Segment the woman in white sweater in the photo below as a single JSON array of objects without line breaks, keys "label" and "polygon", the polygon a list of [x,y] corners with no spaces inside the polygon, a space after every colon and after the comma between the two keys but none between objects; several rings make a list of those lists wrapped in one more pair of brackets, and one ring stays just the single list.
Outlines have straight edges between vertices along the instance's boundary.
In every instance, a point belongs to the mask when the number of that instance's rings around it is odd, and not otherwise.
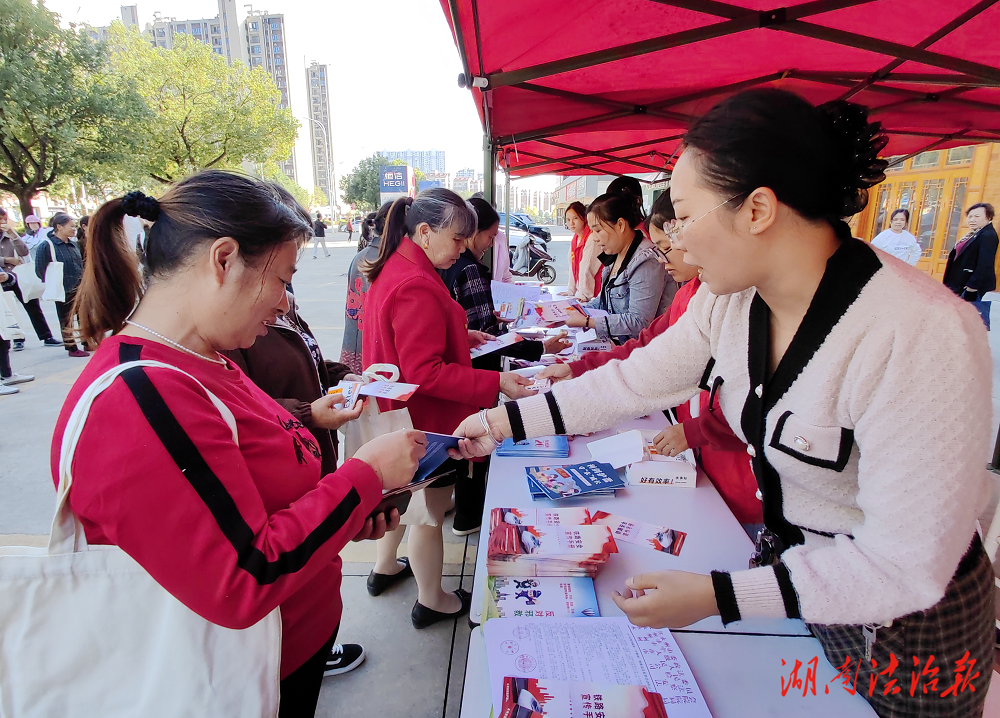
[{"label": "woman in white sweater", "polygon": [[[886,163],[876,158],[886,141],[862,107],[841,101],[816,108],[785,90],[762,89],[731,96],[691,126],[672,177],[671,198],[682,228],[676,242],[701,273],[703,285],[678,323],[631,356],[554,386],[552,392],[506,404],[462,423],[462,455],[488,454],[497,439],[591,432],[680,403],[720,377],[719,404],[736,435],[745,440],[761,493],[767,530],[758,541],[757,567],[731,573],[654,572],[633,577],[615,600],[634,624],[678,627],[718,613],[725,624],[749,616],[803,618],[835,667],[875,676],[876,688],[866,697],[881,716],[981,716],[992,663],[993,622],[992,571],[974,524],[986,498],[991,365],[984,327],[977,314],[937,283],[852,237],[843,220],[866,206],[866,189],[881,180]],[[923,368],[948,355],[949,371],[922,382]],[[964,690],[948,689],[967,679]]]}]

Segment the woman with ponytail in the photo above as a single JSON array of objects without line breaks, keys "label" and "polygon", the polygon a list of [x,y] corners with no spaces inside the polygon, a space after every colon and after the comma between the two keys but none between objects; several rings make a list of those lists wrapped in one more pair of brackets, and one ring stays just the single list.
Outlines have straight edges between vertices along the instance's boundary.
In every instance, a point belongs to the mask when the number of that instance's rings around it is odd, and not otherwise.
[{"label": "woman with ponytail", "polygon": [[[418,391],[404,403],[378,399],[381,410],[407,408],[415,428],[450,435],[469,412],[495,405],[499,391],[512,398],[528,395],[524,387],[532,382],[513,373],[473,369],[469,349],[492,337],[482,332],[469,330],[466,314],[436,271],[450,268],[466,249],[466,240],[477,234],[477,214],[470,204],[449,189],[433,188],[420,193],[417,197],[396,199],[388,213],[377,260],[363,268],[372,284],[366,297],[363,354],[364,367],[383,362],[399,367],[401,381],[420,385]],[[455,481],[469,481],[469,461],[455,461],[446,466],[451,474],[415,494],[402,522],[410,524],[409,559],[397,559],[396,553],[403,534],[402,526],[377,543],[377,562],[368,580],[368,590],[373,596],[412,573],[417,579],[418,597],[411,612],[411,623],[418,629],[467,613],[471,596],[467,591],[446,592],[442,587],[443,553],[442,523]]]},{"label": "woman with ponytail", "polygon": [[[323,475],[321,453],[309,429],[249,380],[221,351],[249,348],[289,308],[285,291],[303,243],[312,235],[309,223],[267,184],[246,175],[210,170],[186,178],[169,188],[159,200],[134,192],[104,204],[93,217],[89,231],[90,256],[76,300],[82,337],[99,347],[70,392],[57,422],[50,463],[56,484],[63,433],[77,400],[97,378],[120,363],[149,359],[180,369],[140,366],[129,368],[95,399],[75,451],[70,506],[85,528],[88,544],[117,544],[178,600],[209,621],[230,628],[248,628],[280,605],[282,626],[280,716],[312,716],[340,619],[341,551],[349,540],[380,536],[398,523],[398,514],[368,518],[386,490],[408,484],[424,451],[422,433],[407,431],[382,436],[364,446],[338,470]],[[146,248],[146,277],[140,277],[134,248],[125,239],[122,220],[126,213],[153,222]],[[238,444],[229,426],[203,389],[211,391],[230,411],[237,426]]]},{"label": "woman with ponytail", "polygon": [[[702,285],[677,323],[628,357],[554,385],[549,396],[510,402],[487,413],[491,437],[477,415],[460,425],[463,456],[485,455],[499,439],[597,431],[687,400],[702,386],[711,386],[729,426],[745,442],[760,491],[765,526],[748,570],[702,574],[665,570],[634,576],[613,599],[635,625],[680,627],[717,614],[725,625],[748,617],[801,618],[822,645],[829,663],[873,684],[863,694],[880,716],[897,718],[936,715],[980,717],[990,679],[994,637],[993,572],[975,524],[989,497],[984,462],[989,455],[991,357],[980,315],[939,283],[899,262],[887,262],[866,243],[852,237],[843,219],[865,208],[868,188],[882,181],[887,163],[877,157],[887,140],[862,106],[840,101],[816,107],[786,90],[756,89],[729,97],[691,125],[672,176],[671,197],[680,227],[674,244],[686,252],[685,262],[699,268]],[[948,355],[950,370],[929,383],[914,380],[922,368]],[[909,679],[911,671],[919,677],[917,690],[906,690]]]}]

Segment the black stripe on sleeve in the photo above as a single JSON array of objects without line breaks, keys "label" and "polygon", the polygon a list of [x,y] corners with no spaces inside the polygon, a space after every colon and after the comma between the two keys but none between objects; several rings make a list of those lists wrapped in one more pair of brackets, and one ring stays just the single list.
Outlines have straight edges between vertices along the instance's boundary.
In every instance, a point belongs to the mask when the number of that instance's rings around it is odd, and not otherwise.
[{"label": "black stripe on sleeve", "polygon": [[201,455],[196,446],[172,413],[142,367],[135,367],[122,373],[122,378],[132,393],[145,417],[179,469],[212,514],[221,530],[237,553],[237,565],[246,571],[261,585],[272,584],[285,574],[295,573],[304,567],[314,553],[346,524],[360,504],[360,496],[353,486],[347,494],[301,544],[290,550],[282,553],[273,561],[269,560],[262,551],[253,545],[254,532],[241,515],[232,497]]},{"label": "black stripe on sleeve", "polygon": [[566,431],[559,407],[552,393],[553,392],[545,392],[544,395],[548,405],[553,423],[554,429],[556,435],[565,435]]},{"label": "black stripe on sleeve", "polygon": [[711,575],[717,603],[721,619],[724,625],[741,620],[741,616],[736,599],[731,577],[728,572],[712,571]]},{"label": "black stripe on sleeve", "polygon": [[508,401],[503,405],[506,409],[512,433],[512,438],[515,443],[526,439],[526,433],[520,411],[519,407],[516,401]]},{"label": "black stripe on sleeve", "polygon": [[782,561],[773,566],[774,571],[781,594],[787,616],[790,618],[801,618],[797,595],[791,581],[787,567]]}]

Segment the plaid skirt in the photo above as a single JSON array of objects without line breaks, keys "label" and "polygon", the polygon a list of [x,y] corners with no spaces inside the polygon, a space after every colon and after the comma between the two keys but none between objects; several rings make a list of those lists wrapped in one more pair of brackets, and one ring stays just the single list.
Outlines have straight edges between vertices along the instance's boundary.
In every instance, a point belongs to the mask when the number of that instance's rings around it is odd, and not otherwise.
[{"label": "plaid skirt", "polygon": [[866,643],[862,625],[807,624],[814,636],[821,642],[826,656],[839,674],[829,689],[840,685],[865,697],[881,718],[981,718],[992,671],[995,634],[994,594],[994,572],[977,533],[940,602],[929,609],[895,619],[889,627],[877,627],[870,660],[866,660]]}]

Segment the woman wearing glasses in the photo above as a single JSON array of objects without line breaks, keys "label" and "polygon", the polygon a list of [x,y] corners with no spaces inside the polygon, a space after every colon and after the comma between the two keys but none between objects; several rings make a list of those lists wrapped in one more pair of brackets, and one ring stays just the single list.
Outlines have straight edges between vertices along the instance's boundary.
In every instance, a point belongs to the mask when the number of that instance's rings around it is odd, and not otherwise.
[{"label": "woman wearing glasses", "polygon": [[583,317],[573,314],[567,322],[569,326],[596,329],[598,339],[611,340],[618,344],[638,336],[653,320],[668,309],[676,291],[676,283],[660,269],[652,242],[644,237],[640,229],[643,219],[641,208],[630,193],[618,194],[607,193],[598,197],[587,209],[587,219],[591,232],[590,241],[596,241],[602,251],[599,258],[605,269],[599,294],[585,306],[601,309],[608,314],[597,317]]},{"label": "woman wearing glasses", "polygon": [[[755,567],[729,573],[654,572],[632,577],[614,600],[635,625],[679,627],[716,614],[727,624],[749,616],[801,618],[820,642],[832,666],[858,669],[873,685],[864,695],[880,716],[981,716],[989,680],[994,635],[993,572],[975,526],[988,494],[984,461],[989,454],[991,356],[979,314],[929,277],[896,262],[884,262],[868,244],[853,238],[842,218],[859,212],[867,202],[867,189],[883,179],[885,137],[860,105],[837,101],[817,108],[785,90],[757,89],[729,97],[691,125],[672,177],[671,199],[682,225],[675,244],[688,252],[684,261],[700,268],[702,286],[676,325],[627,358],[555,385],[548,395],[509,403],[462,422],[462,455],[492,452],[495,440],[600,430],[688,399],[706,373],[709,386],[721,378],[720,406],[731,427],[746,443],[762,495],[765,526]],[[955,365],[931,382],[913,381],[920,368],[946,354]],[[908,690],[912,671],[917,677],[916,690]]]},{"label": "woman wearing glasses", "polygon": [[[762,526],[762,506],[757,494],[756,481],[747,461],[746,444],[733,434],[718,405],[718,386],[713,391],[701,391],[699,417],[692,417],[688,403],[680,403],[674,411],[679,422],[666,428],[655,437],[654,445],[662,455],[675,456],[690,448],[700,448],[699,463],[748,534],[754,539]],[[570,379],[602,366],[615,359],[625,359],[635,350],[648,344],[680,319],[701,285],[697,267],[684,262],[685,252],[671,244],[676,235],[677,223],[669,194],[665,192],[654,202],[646,222],[646,229],[654,244],[653,250],[664,270],[680,285],[667,312],[656,318],[639,336],[608,352],[589,352],[573,363],[551,365],[538,374],[538,378],[549,378],[555,381]]]}]

